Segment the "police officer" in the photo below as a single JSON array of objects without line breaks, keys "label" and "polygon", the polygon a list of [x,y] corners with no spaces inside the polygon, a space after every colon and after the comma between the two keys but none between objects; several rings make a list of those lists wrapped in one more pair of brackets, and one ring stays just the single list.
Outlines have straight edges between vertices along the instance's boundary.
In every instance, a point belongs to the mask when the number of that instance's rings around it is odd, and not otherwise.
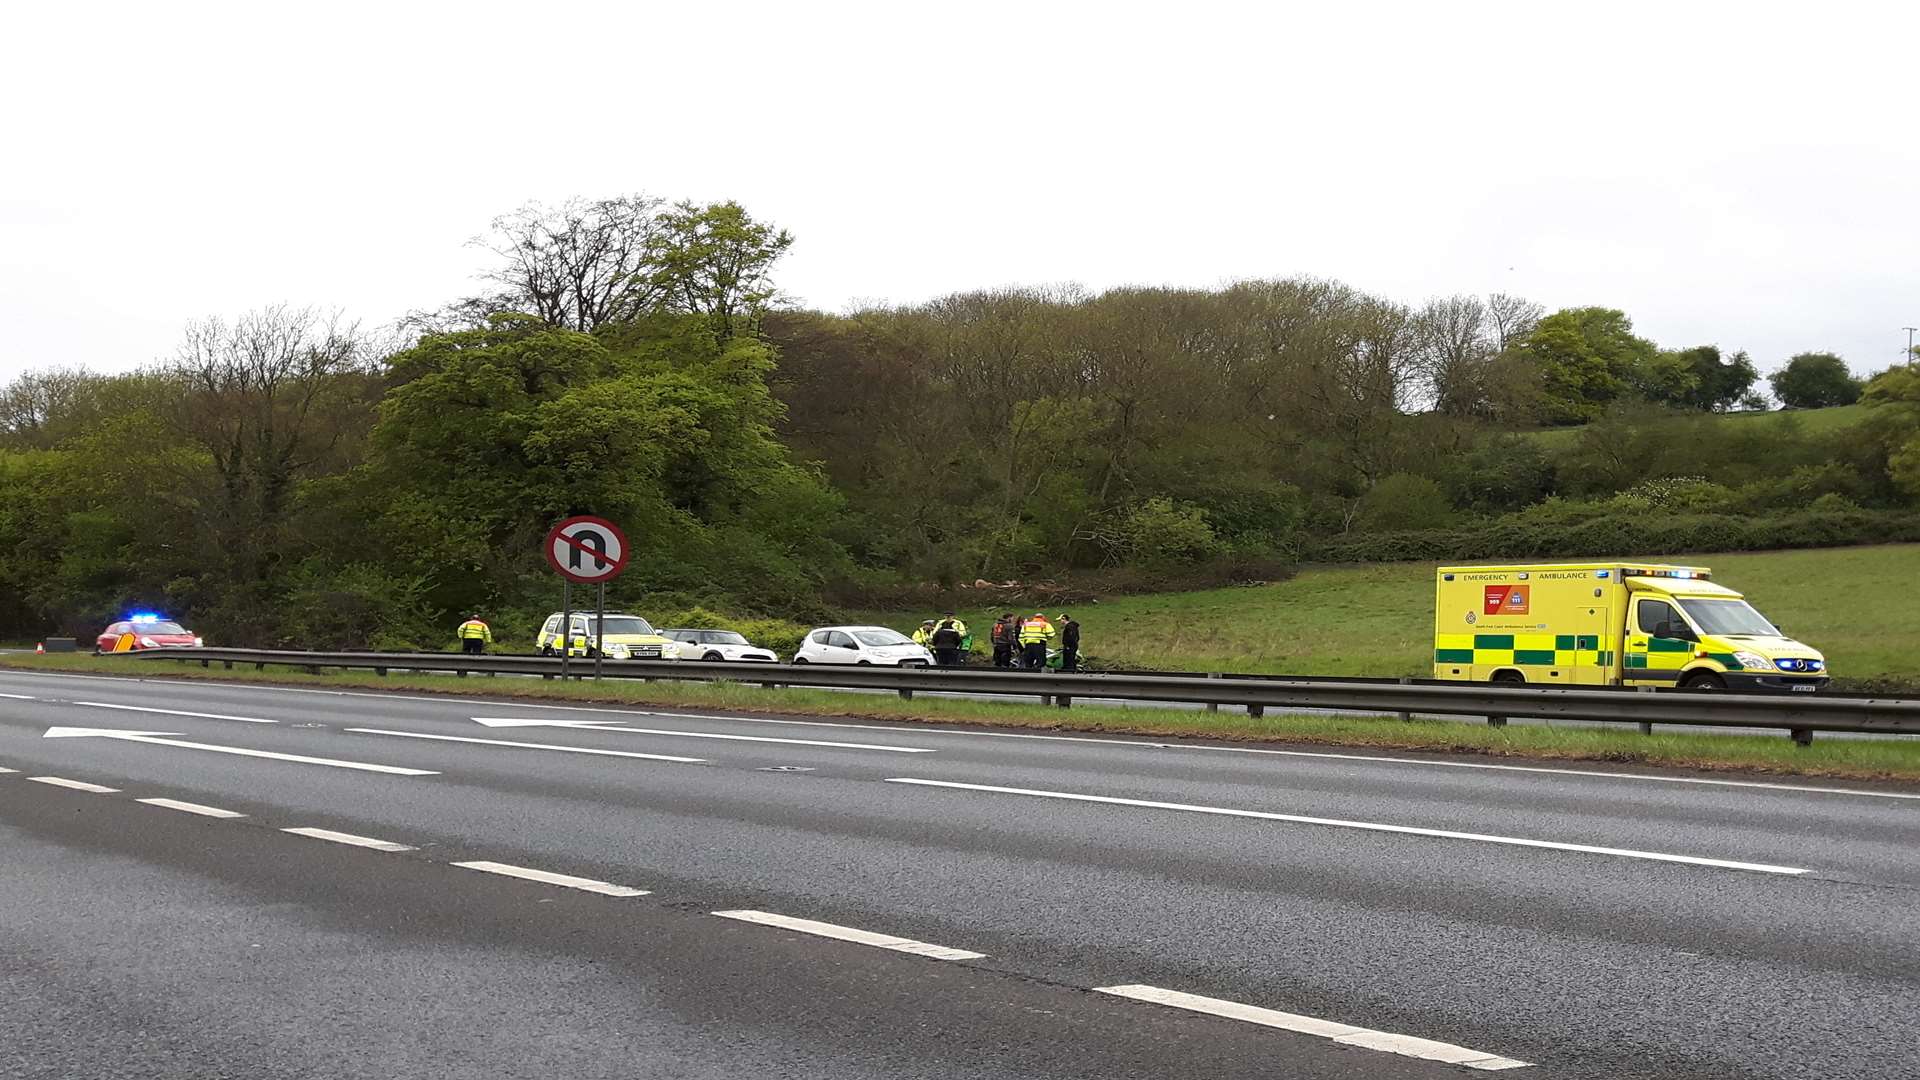
[{"label": "police officer", "polygon": [[911,639],[914,643],[926,648],[932,649],[931,640],[935,625],[934,620],[929,619],[924,621],[916,631],[911,635]]},{"label": "police officer", "polygon": [[463,652],[469,655],[479,655],[484,653],[485,646],[493,642],[490,628],[476,613],[458,627],[456,633],[462,644]]},{"label": "police officer", "polygon": [[990,640],[993,650],[993,663],[996,668],[1009,669],[1014,666],[1014,655],[1017,643],[1018,622],[1012,612],[1006,612],[994,624],[990,632]]},{"label": "police officer", "polygon": [[940,620],[935,624],[929,640],[934,651],[937,665],[944,667],[958,666],[961,661],[962,645],[967,635],[967,629],[963,621],[959,620],[953,612],[945,612]]},{"label": "police officer", "polygon": [[1018,639],[1021,649],[1021,666],[1023,670],[1040,671],[1046,666],[1048,644],[1054,636],[1054,629],[1043,613],[1036,612],[1032,617],[1022,620],[1018,632]]},{"label": "police officer", "polygon": [[1080,624],[1068,614],[1062,613],[1060,617],[1061,643],[1061,659],[1060,670],[1064,672],[1077,671],[1080,636]]}]

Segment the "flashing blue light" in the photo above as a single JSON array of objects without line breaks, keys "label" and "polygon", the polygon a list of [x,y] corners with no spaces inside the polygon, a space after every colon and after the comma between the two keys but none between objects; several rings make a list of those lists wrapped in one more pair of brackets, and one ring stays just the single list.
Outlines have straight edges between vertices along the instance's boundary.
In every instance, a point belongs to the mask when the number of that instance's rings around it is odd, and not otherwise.
[{"label": "flashing blue light", "polygon": [[1596,577],[1600,579],[1606,579],[1611,577],[1611,570],[1598,570],[1596,573]]},{"label": "flashing blue light", "polygon": [[130,616],[130,621],[137,624],[155,623],[161,621],[161,617],[155,613],[145,612],[135,613]]}]

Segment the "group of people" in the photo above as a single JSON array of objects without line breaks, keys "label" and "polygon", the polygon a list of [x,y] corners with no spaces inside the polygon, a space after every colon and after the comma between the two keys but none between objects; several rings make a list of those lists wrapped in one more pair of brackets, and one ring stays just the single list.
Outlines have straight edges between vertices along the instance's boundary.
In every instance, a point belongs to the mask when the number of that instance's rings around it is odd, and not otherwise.
[{"label": "group of people", "polygon": [[[1060,643],[1060,671],[1077,671],[1081,625],[1065,612],[1060,615],[1058,628],[1041,612],[1022,618],[1010,612],[1002,615],[993,625],[989,635],[994,666],[1003,669],[1041,670],[1048,666],[1048,648],[1057,636]],[[911,638],[933,652],[937,667],[959,666],[971,648],[971,636],[965,623],[952,612],[945,612],[939,619],[925,620]]]}]

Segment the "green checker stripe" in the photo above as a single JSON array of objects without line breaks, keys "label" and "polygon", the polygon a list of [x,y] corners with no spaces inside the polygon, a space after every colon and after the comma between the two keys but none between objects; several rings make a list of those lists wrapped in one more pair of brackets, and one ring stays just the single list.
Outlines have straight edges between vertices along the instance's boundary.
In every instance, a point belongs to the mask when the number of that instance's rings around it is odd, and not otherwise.
[{"label": "green checker stripe", "polygon": [[1732,653],[1709,653],[1708,658],[1716,661],[1733,670],[1742,670],[1743,666]]},{"label": "green checker stripe", "polygon": [[1648,643],[1649,652],[1682,652],[1691,651],[1694,647],[1692,643],[1678,639],[1658,638],[1651,638]]},{"label": "green checker stripe", "polygon": [[1555,641],[1555,648],[1559,650],[1571,650],[1576,648],[1576,637],[1573,635],[1557,635]]},{"label": "green checker stripe", "polygon": [[1474,638],[1474,648],[1481,650],[1509,650],[1514,648],[1514,637],[1510,634],[1503,635],[1493,634],[1477,634]]},{"label": "green checker stripe", "polygon": [[1604,667],[1613,665],[1614,655],[1613,651],[1600,651],[1595,665]]},{"label": "green checker stripe", "polygon": [[1539,665],[1552,666],[1555,662],[1555,654],[1553,650],[1517,650],[1514,655],[1515,663],[1523,665]]},{"label": "green checker stripe", "polygon": [[1435,654],[1436,663],[1446,663],[1469,664],[1473,663],[1473,651],[1469,649],[1436,649]]},{"label": "green checker stripe", "polygon": [[1644,654],[1628,654],[1625,658],[1625,667],[1630,669],[1639,668],[1646,668],[1648,665],[1648,657]]}]

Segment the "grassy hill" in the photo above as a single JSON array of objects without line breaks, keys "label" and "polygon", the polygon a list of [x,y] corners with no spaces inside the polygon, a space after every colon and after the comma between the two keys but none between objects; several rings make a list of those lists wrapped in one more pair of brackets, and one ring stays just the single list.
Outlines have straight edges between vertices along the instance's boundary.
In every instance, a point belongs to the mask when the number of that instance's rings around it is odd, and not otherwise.
[{"label": "grassy hill", "polygon": [[[1354,567],[1309,568],[1290,581],[1266,586],[1121,598],[1072,609],[1083,625],[1083,651],[1094,657],[1157,669],[1361,676],[1427,675],[1431,673],[1432,565],[1399,563]],[[1824,651],[1838,678],[1920,683],[1920,605],[1904,592],[1920,577],[1920,544],[1695,556],[1660,560],[1711,566],[1717,581],[1739,590],[1790,634]],[[933,613],[867,613],[858,618],[908,630]],[[967,608],[961,612],[981,641],[997,612]]]},{"label": "grassy hill", "polygon": [[[1856,404],[1845,406],[1817,409],[1731,413],[1712,417],[1720,424],[1774,426],[1797,424],[1801,432],[1808,435],[1821,434],[1857,424],[1867,416],[1866,406]],[[1557,450],[1570,446],[1582,428],[1575,426],[1536,431],[1527,435],[1544,449]]]}]

